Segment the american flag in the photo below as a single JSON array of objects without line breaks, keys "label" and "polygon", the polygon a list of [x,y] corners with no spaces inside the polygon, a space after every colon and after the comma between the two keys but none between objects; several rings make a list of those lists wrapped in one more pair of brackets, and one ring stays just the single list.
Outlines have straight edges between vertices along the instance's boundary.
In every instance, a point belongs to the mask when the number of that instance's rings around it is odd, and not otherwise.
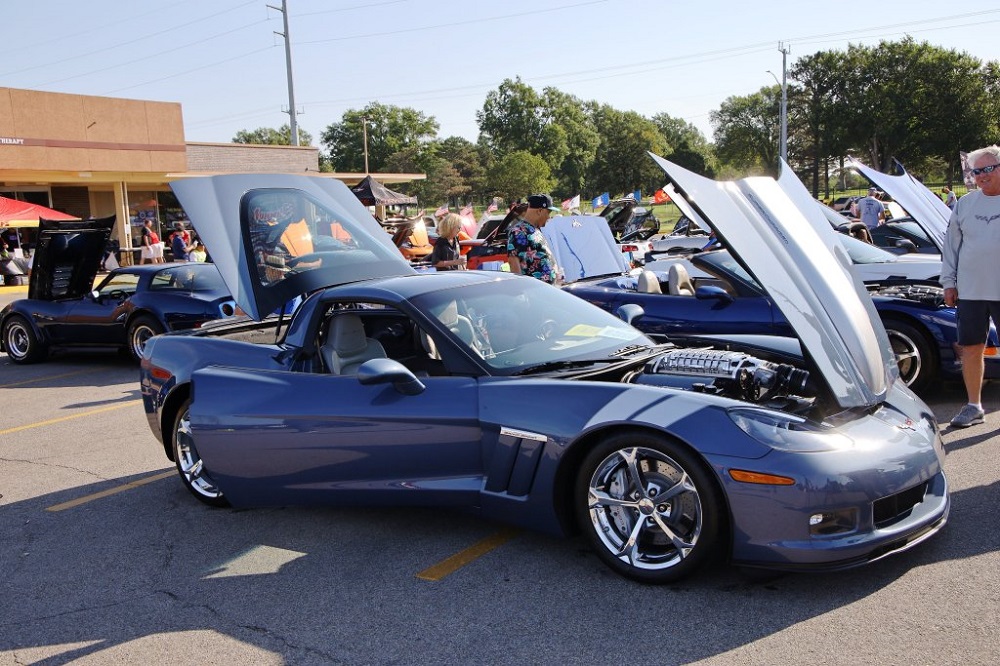
[{"label": "american flag", "polygon": [[493,201],[488,207],[486,211],[487,213],[491,213],[496,211],[499,209],[498,205],[496,201]]},{"label": "american flag", "polygon": [[459,214],[464,217],[471,216],[473,215],[473,207],[471,203],[462,208]]},{"label": "american flag", "polygon": [[449,211],[449,207],[446,205],[439,207],[435,212],[435,217],[440,217],[446,215]]}]

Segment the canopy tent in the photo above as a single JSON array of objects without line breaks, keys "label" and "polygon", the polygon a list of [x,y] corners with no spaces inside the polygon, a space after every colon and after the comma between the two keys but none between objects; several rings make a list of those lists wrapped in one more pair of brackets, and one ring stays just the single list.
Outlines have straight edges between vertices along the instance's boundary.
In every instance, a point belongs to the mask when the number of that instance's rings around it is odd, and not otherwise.
[{"label": "canopy tent", "polygon": [[362,180],[359,184],[351,188],[352,191],[365,206],[410,205],[417,205],[416,197],[409,196],[390,190],[369,175]]},{"label": "canopy tent", "polygon": [[0,227],[22,228],[27,227],[37,227],[39,218],[51,220],[78,220],[78,217],[60,212],[43,206],[0,196]]}]

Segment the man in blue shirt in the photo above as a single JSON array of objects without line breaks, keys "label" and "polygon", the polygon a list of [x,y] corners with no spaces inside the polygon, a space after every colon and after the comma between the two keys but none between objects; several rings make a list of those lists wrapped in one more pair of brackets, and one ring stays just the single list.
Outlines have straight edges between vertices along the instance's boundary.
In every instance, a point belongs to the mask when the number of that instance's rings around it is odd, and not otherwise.
[{"label": "man in blue shirt", "polygon": [[883,203],[876,196],[877,192],[876,188],[872,187],[868,191],[868,195],[864,198],[857,202],[857,214],[861,221],[871,230],[884,222],[885,215]]}]

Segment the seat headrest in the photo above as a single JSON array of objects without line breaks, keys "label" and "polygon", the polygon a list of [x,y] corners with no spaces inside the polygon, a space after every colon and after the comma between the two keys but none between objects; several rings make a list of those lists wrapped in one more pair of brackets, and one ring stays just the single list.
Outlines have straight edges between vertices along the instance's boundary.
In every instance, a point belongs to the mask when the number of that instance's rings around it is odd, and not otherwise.
[{"label": "seat headrest", "polygon": [[449,301],[437,315],[437,317],[445,327],[453,326],[458,320],[458,307],[456,301]]},{"label": "seat headrest", "polygon": [[331,346],[335,352],[342,355],[355,354],[365,350],[368,343],[363,324],[358,315],[342,314],[334,317],[330,325],[327,344]]},{"label": "seat headrest", "polygon": [[662,291],[658,278],[652,271],[644,270],[637,276],[637,291],[644,293],[662,293]]}]

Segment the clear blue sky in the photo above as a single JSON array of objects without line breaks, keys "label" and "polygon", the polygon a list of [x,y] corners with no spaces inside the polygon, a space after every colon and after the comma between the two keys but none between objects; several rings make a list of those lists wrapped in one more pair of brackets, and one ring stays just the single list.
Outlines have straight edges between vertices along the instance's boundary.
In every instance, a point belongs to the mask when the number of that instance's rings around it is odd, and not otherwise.
[{"label": "clear blue sky", "polygon": [[[801,55],[912,35],[913,39],[967,52],[984,60],[1000,60],[1000,1],[960,4],[914,0],[817,2],[810,0],[692,2],[671,0],[288,0],[296,105],[303,112],[298,123],[318,141],[321,131],[349,109],[359,109],[371,101],[415,108],[440,122],[439,136],[477,137],[475,115],[488,93],[506,78],[518,77],[539,90],[549,85],[578,97],[651,116],[662,111],[693,123],[711,139],[710,112],[729,96],[749,94],[781,77],[780,41],[790,47],[789,68]],[[0,86],[182,103],[187,140],[228,142],[238,130],[280,126],[288,121],[286,71],[281,14],[266,5],[281,6],[279,0],[39,0],[25,2],[4,1],[5,38],[0,45]]]}]

